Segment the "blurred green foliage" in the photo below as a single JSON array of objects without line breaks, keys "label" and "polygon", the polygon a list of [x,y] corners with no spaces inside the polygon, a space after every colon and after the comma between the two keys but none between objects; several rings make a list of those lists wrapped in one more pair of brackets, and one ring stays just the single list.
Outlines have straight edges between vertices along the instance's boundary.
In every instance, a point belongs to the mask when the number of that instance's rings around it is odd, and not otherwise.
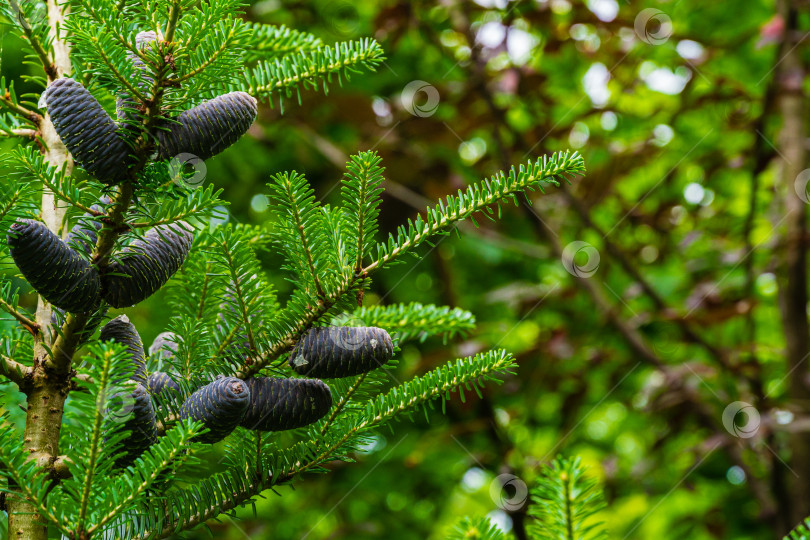
[{"label": "blurred green foliage", "polygon": [[[774,169],[779,121],[768,95],[780,57],[774,4],[758,0],[737,3],[537,0],[306,2],[265,0],[249,5],[248,18],[309,31],[328,42],[369,36],[379,39],[388,59],[376,73],[360,75],[325,96],[314,94],[260,111],[260,122],[230,150],[207,162],[207,180],[224,189],[229,220],[253,223],[270,221],[264,185],[276,171],[304,171],[323,201],[334,201],[347,155],[372,148],[382,155],[388,181],[381,211],[381,236],[440,196],[513,164],[569,146],[581,150],[589,172],[565,193],[558,189],[529,206],[506,209],[503,222],[480,222],[421,251],[428,255],[420,264],[397,266],[379,277],[365,304],[417,301],[458,306],[474,312],[479,326],[469,339],[405,346],[391,384],[460,356],[491,347],[505,347],[519,356],[519,374],[469,400],[379,435],[351,465],[336,463],[330,475],[312,477],[208,526],[216,538],[286,539],[445,538],[461,515],[488,516],[521,539],[526,509],[500,510],[491,489],[498,474],[511,473],[531,487],[553,455],[579,456],[604,487],[607,509],[599,513],[612,538],[753,539],[775,537],[795,523],[789,518],[791,460],[788,433],[779,427],[793,419],[787,399],[774,256],[779,247],[780,205]],[[740,438],[723,428],[723,411],[734,401],[754,402],[762,418],[755,438]],[[126,313],[149,344],[170,318],[160,293]],[[24,75],[16,37],[3,36],[2,75],[15,80]],[[567,271],[559,252],[576,240],[590,244],[568,267],[594,274],[579,280]],[[268,275],[276,275],[281,261],[271,252],[259,253]],[[640,354],[616,320],[644,342],[650,354]],[[703,345],[685,335],[680,320],[701,337]],[[280,277],[275,284],[283,297],[289,286]],[[639,275],[656,292],[657,300],[639,283]],[[409,101],[406,87],[420,89]],[[646,20],[643,9],[659,10]],[[15,143],[0,140],[4,152]]]}]

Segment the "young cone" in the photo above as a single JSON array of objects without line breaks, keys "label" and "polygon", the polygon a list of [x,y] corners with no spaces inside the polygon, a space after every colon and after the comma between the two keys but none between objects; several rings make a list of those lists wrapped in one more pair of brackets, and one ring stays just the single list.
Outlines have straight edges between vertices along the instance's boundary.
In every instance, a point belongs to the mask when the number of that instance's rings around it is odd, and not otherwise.
[{"label": "young cone", "polygon": [[[120,95],[117,99],[117,119],[122,130],[132,131],[140,121],[137,109],[138,105],[132,97],[127,93]],[[137,34],[135,39],[137,48],[142,51],[150,44],[157,40],[157,34],[153,31],[142,31]],[[138,56],[133,53],[129,52],[127,56],[138,71],[145,71],[146,67],[143,61]],[[147,85],[153,84],[152,78],[142,74],[141,80],[137,85],[140,92],[148,93]]]},{"label": "young cone", "polygon": [[178,349],[177,338],[173,332],[167,331],[159,334],[158,335],[148,349],[150,355],[162,358],[173,358]]},{"label": "young cone", "polygon": [[107,423],[117,423],[124,422],[123,429],[130,432],[129,436],[124,440],[123,454],[116,458],[115,468],[124,468],[130,465],[153,444],[157,442],[157,428],[156,417],[151,397],[144,386],[138,382],[131,394],[124,392],[112,396],[110,403],[116,405],[107,410]]},{"label": "young cone", "polygon": [[8,243],[12,257],[19,270],[37,292],[53,305],[68,312],[83,313],[95,310],[100,301],[100,280],[98,272],[90,263],[53,233],[43,223],[25,218],[12,224],[8,234]]},{"label": "young cone", "polygon": [[148,377],[145,384],[157,407],[161,407],[162,405],[161,394],[167,391],[170,392],[176,392],[180,390],[179,385],[172,379],[170,375],[164,372],[153,372]]},{"label": "young cone", "polygon": [[250,392],[250,405],[240,425],[248,429],[259,431],[280,431],[302,427],[313,423],[320,419],[331,409],[332,403],[331,391],[325,383],[316,379],[297,379],[266,377],[257,377],[245,380]]},{"label": "young cone", "polygon": [[145,364],[144,351],[141,339],[134,325],[131,323],[126,315],[121,315],[108,322],[102,329],[99,336],[99,341],[114,341],[125,346],[131,355],[135,368],[132,378],[140,382],[145,382]]},{"label": "young cone", "polygon": [[167,124],[164,129],[157,132],[159,160],[169,159],[184,153],[192,154],[204,160],[219,153],[237,141],[251,126],[257,115],[257,100],[245,92],[231,92],[201,104],[180,114],[173,122]]},{"label": "young cone", "polygon": [[209,431],[196,437],[198,441],[210,444],[220,441],[233,431],[240,424],[250,402],[250,391],[244,381],[233,377],[221,377],[198,390],[186,399],[181,408],[180,413],[180,419],[190,419],[202,422]]},{"label": "young cone", "polygon": [[44,97],[48,112],[57,133],[77,163],[89,173],[104,183],[111,184],[121,182],[127,178],[131,149],[119,133],[117,125],[91,93],[78,82],[70,78],[61,78],[54,81],[46,90]]},{"label": "young cone", "polygon": [[104,298],[112,307],[119,308],[134,305],[144,300],[161,288],[180,267],[188,254],[193,238],[189,225],[184,222],[179,222],[175,224],[158,226],[148,231],[144,237],[136,240],[124,249],[121,257],[110,263],[102,276],[102,293]]},{"label": "young cone", "polygon": [[291,353],[289,360],[290,367],[297,373],[311,377],[326,378],[340,378],[368,372],[385,364],[393,356],[393,345],[390,337],[385,330],[374,327],[318,327],[312,329],[302,337]]}]

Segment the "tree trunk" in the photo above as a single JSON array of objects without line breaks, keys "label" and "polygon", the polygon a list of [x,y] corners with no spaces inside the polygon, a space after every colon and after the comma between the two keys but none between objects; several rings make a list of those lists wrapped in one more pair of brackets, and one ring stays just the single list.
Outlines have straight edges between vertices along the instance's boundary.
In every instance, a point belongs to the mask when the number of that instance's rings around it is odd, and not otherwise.
[{"label": "tree trunk", "polygon": [[[64,404],[67,394],[67,387],[50,380],[40,365],[36,370],[33,386],[27,390],[27,412],[23,447],[40,468],[50,468],[58,455],[58,443]],[[47,536],[47,527],[40,521],[33,504],[14,495],[9,495],[7,502],[9,539],[26,540],[45,540]],[[47,481],[49,477],[43,476],[40,481]]]},{"label": "tree trunk", "polygon": [[[795,0],[782,0],[779,5],[785,24],[781,61],[777,69],[778,99],[779,110],[782,117],[782,128],[779,139],[780,174],[784,201],[784,248],[780,265],[780,309],[785,333],[788,394],[791,404],[802,417],[810,414],[810,392],[806,383],[807,371],[807,357],[810,352],[810,329],[807,316],[806,220],[806,202],[796,194],[796,179],[805,167],[806,158],[804,144],[806,138],[804,96],[802,90],[804,71],[800,47],[793,40],[798,30],[798,9]],[[810,433],[798,431],[790,436],[791,466],[798,477],[791,475],[791,494],[792,508],[787,510],[793,525],[810,514]]]},{"label": "tree trunk", "polygon": [[[70,361],[62,362],[57,371],[45,366],[49,356],[46,347],[52,346],[55,338],[51,323],[52,306],[39,297],[37,306],[36,319],[40,329],[35,338],[32,379],[22,390],[27,396],[27,411],[22,446],[39,467],[50,469],[59,454],[58,447],[64,404],[68,394],[70,379]],[[47,528],[30,502],[12,493],[8,495],[6,503],[8,514],[8,538],[16,540],[47,540]],[[58,33],[58,28],[64,26],[62,7],[56,0],[47,0],[47,6],[50,30],[51,46],[50,53],[57,78],[71,71],[69,44]],[[45,147],[43,151],[46,160],[51,166],[60,167],[65,166],[66,174],[71,174],[73,165],[72,159],[57,133],[49,117],[45,115],[39,126],[40,135]],[[43,188],[41,217],[50,230],[57,234],[67,232],[61,231],[66,209],[47,188]],[[42,476],[41,481],[48,481],[48,476]],[[72,358],[72,350],[67,355]]]}]

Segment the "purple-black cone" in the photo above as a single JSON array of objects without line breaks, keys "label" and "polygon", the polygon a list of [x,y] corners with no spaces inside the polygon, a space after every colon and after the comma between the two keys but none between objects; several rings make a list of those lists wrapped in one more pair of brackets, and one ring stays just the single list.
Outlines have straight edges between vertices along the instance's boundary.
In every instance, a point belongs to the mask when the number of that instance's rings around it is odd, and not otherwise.
[{"label": "purple-black cone", "polygon": [[99,337],[99,341],[114,341],[126,347],[131,356],[135,367],[132,378],[140,382],[145,382],[145,364],[144,351],[141,339],[134,325],[131,323],[126,315],[122,315],[109,321],[101,330]]},{"label": "purple-black cone", "polygon": [[390,337],[384,329],[373,327],[315,327],[303,336],[293,350],[289,359],[289,365],[297,373],[316,378],[338,378],[362,374],[382,366],[393,356],[393,345]]},{"label": "purple-black cone", "polygon": [[246,380],[250,393],[250,404],[241,424],[244,428],[260,431],[282,431],[301,427],[314,423],[328,413],[332,405],[332,398],[330,388],[320,380],[265,377],[254,377]]},{"label": "purple-black cone", "polygon": [[190,419],[202,422],[209,431],[196,437],[198,441],[205,443],[212,444],[222,440],[240,424],[250,402],[250,392],[245,382],[233,377],[222,377],[199,389],[186,399],[181,408],[180,413],[180,419]]},{"label": "purple-black cone", "polygon": [[20,271],[34,289],[53,305],[68,312],[83,313],[94,311],[99,306],[101,285],[98,272],[90,263],[47,228],[43,223],[29,219],[22,219],[11,225],[8,235],[8,243],[12,257]]}]

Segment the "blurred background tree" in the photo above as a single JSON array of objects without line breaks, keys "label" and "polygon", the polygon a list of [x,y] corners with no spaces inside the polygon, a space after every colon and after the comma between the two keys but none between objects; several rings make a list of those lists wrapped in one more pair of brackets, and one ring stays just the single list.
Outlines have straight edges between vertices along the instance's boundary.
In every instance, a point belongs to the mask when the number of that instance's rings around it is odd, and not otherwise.
[{"label": "blurred background tree", "polygon": [[[565,147],[579,148],[589,166],[586,179],[507,212],[504,220],[440,241],[420,265],[395,268],[380,277],[365,303],[432,302],[469,308],[480,322],[477,334],[446,347],[432,341],[402,350],[398,378],[424,372],[449,359],[499,345],[518,354],[520,372],[498,387],[398,430],[396,436],[384,431],[358,456],[361,466],[334,465],[333,475],[312,478],[229,519],[209,524],[215,538],[444,538],[461,515],[487,515],[516,538],[526,538],[528,501],[523,491],[557,453],[579,456],[604,487],[607,509],[600,513],[612,538],[777,538],[810,513],[810,395],[806,359],[810,353],[805,255],[809,171],[805,172],[808,15],[801,0],[748,0],[744,2],[573,0],[382,1],[378,2],[262,0],[248,7],[249,18],[311,32],[327,43],[373,35],[386,50],[387,62],[375,73],[332,88],[328,96],[310,94],[260,111],[260,120],[233,150],[207,162],[207,181],[224,188],[231,221],[261,223],[270,219],[264,185],[275,171],[304,170],[324,201],[332,201],[348,155],[364,149],[378,150],[388,170],[381,220],[382,235],[438,197],[507,166]],[[148,344],[169,320],[160,294],[127,312]],[[17,39],[7,34],[2,41],[2,74],[25,89]],[[270,252],[261,255],[271,276],[281,261]]]}]

